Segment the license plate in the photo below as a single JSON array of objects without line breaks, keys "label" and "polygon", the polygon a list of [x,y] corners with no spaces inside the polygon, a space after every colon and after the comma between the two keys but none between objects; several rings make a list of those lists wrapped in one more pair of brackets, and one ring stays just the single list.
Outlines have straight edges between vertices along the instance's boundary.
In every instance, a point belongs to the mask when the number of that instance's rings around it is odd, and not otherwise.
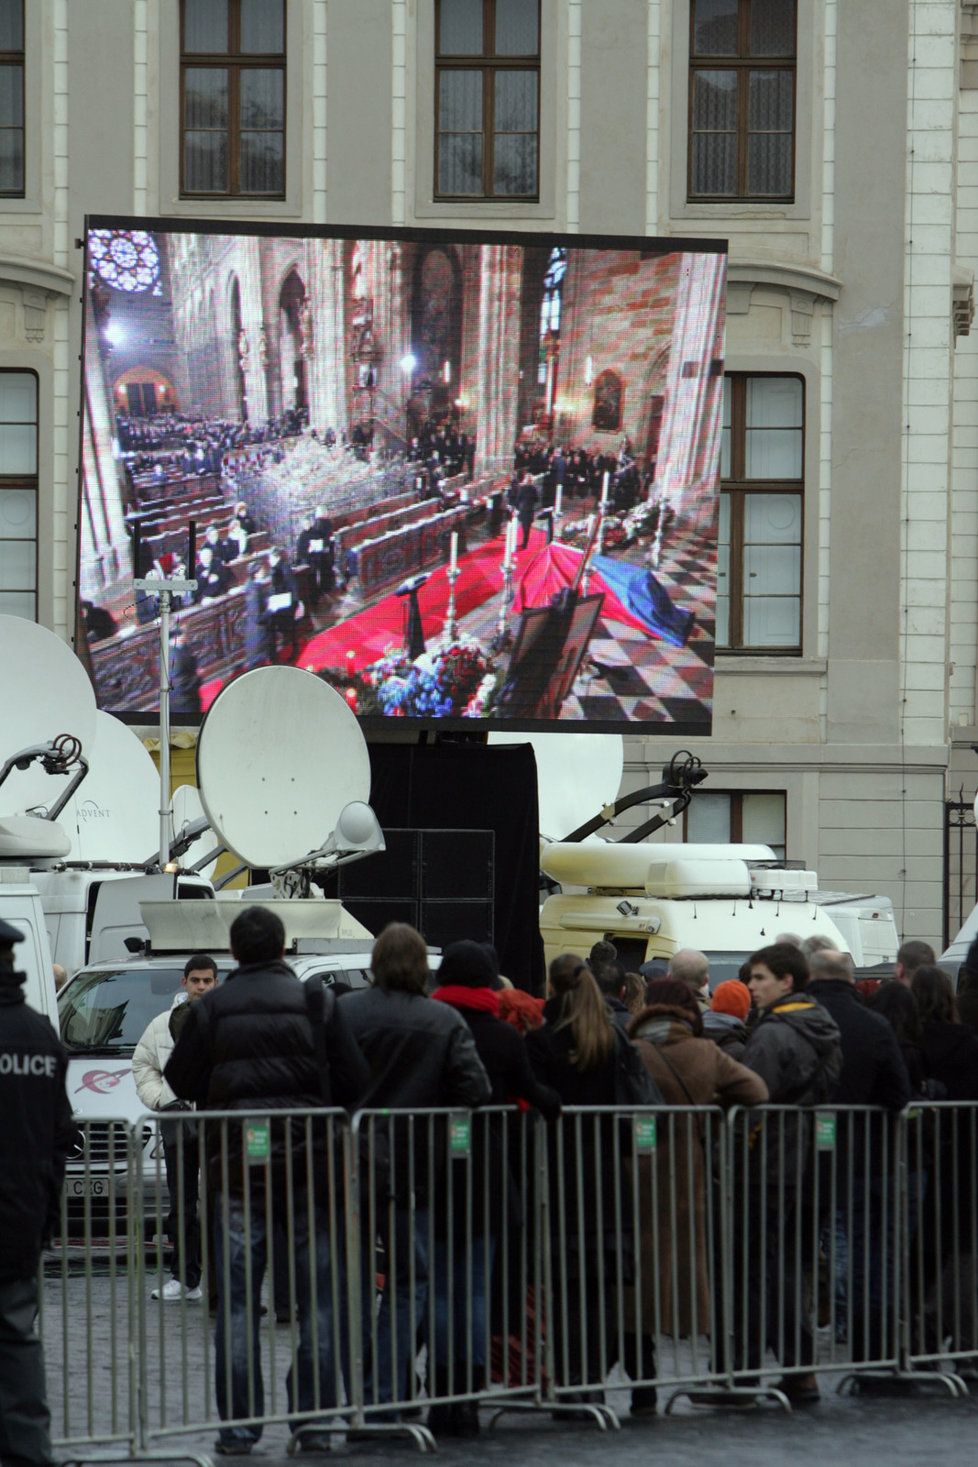
[{"label": "license plate", "polygon": [[89,1198],[117,1198],[124,1195],[124,1187],[116,1180],[107,1176],[86,1176],[84,1177],[67,1177],[66,1182],[66,1194],[69,1199]]}]

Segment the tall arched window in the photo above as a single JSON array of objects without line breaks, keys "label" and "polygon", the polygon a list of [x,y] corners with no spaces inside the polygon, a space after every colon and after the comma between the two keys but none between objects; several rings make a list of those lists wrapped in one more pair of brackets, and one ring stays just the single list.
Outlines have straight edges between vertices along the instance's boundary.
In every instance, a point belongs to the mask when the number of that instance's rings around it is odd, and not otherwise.
[{"label": "tall arched window", "polygon": [[562,291],[567,265],[567,253],[564,247],[556,247],[551,251],[543,281],[543,294],[540,317],[538,383],[544,390],[544,416],[548,421],[552,421],[556,399],[559,357],[559,339],[561,319]]}]

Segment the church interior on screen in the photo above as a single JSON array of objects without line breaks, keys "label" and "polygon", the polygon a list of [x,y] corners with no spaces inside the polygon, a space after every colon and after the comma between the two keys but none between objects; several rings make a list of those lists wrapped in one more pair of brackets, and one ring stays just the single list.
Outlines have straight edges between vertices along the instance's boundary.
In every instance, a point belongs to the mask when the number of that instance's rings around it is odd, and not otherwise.
[{"label": "church interior on screen", "polygon": [[92,228],[87,236],[78,627],[103,709],[135,715],[158,707],[158,597],[133,585],[136,576],[194,577],[197,590],[174,596],[172,706],[175,716],[202,714],[228,679],[255,666],[288,661],[325,677],[358,715],[425,720],[518,720],[524,726],[617,726],[632,719],[668,734],[710,732],[717,562],[717,485],[722,429],[722,355],[725,255],[709,249],[581,247],[528,237],[525,245],[430,238],[303,238]]}]

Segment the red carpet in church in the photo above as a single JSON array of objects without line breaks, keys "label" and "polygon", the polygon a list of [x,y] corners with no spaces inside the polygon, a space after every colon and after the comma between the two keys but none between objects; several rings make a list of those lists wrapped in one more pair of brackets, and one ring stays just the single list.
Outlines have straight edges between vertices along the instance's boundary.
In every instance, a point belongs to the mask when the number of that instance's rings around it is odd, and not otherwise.
[{"label": "red carpet in church", "polygon": [[[389,647],[403,647],[405,599],[391,593],[372,606],[311,638],[301,649],[295,664],[315,673],[324,669],[346,670],[348,650],[354,652],[357,671],[381,657]],[[533,529],[527,550],[518,554],[513,578],[514,598],[508,611],[515,617],[526,607],[543,606],[561,589],[572,584],[578,572],[582,551],[556,542],[548,546],[544,532]],[[502,593],[502,535],[458,557],[459,574],[456,585],[456,618],[460,620]],[[429,644],[441,636],[445,623],[449,587],[445,565],[434,569],[418,595],[424,633]],[[621,603],[598,574],[592,573],[589,592],[604,592],[603,616],[649,635],[649,629]],[[201,687],[202,709],[206,711],[224,683],[216,678]]]}]

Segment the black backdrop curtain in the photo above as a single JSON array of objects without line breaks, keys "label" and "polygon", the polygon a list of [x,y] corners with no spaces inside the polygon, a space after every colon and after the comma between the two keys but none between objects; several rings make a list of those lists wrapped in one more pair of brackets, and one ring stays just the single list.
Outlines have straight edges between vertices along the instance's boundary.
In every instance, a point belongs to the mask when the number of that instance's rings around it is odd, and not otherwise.
[{"label": "black backdrop curtain", "polygon": [[494,930],[501,971],[517,985],[542,994],[544,981],[544,953],[539,928],[539,823],[535,756],[531,745],[488,746],[445,743],[425,746],[374,743],[369,747],[372,775],[370,803],[383,827],[482,829],[495,831],[495,883]]}]

